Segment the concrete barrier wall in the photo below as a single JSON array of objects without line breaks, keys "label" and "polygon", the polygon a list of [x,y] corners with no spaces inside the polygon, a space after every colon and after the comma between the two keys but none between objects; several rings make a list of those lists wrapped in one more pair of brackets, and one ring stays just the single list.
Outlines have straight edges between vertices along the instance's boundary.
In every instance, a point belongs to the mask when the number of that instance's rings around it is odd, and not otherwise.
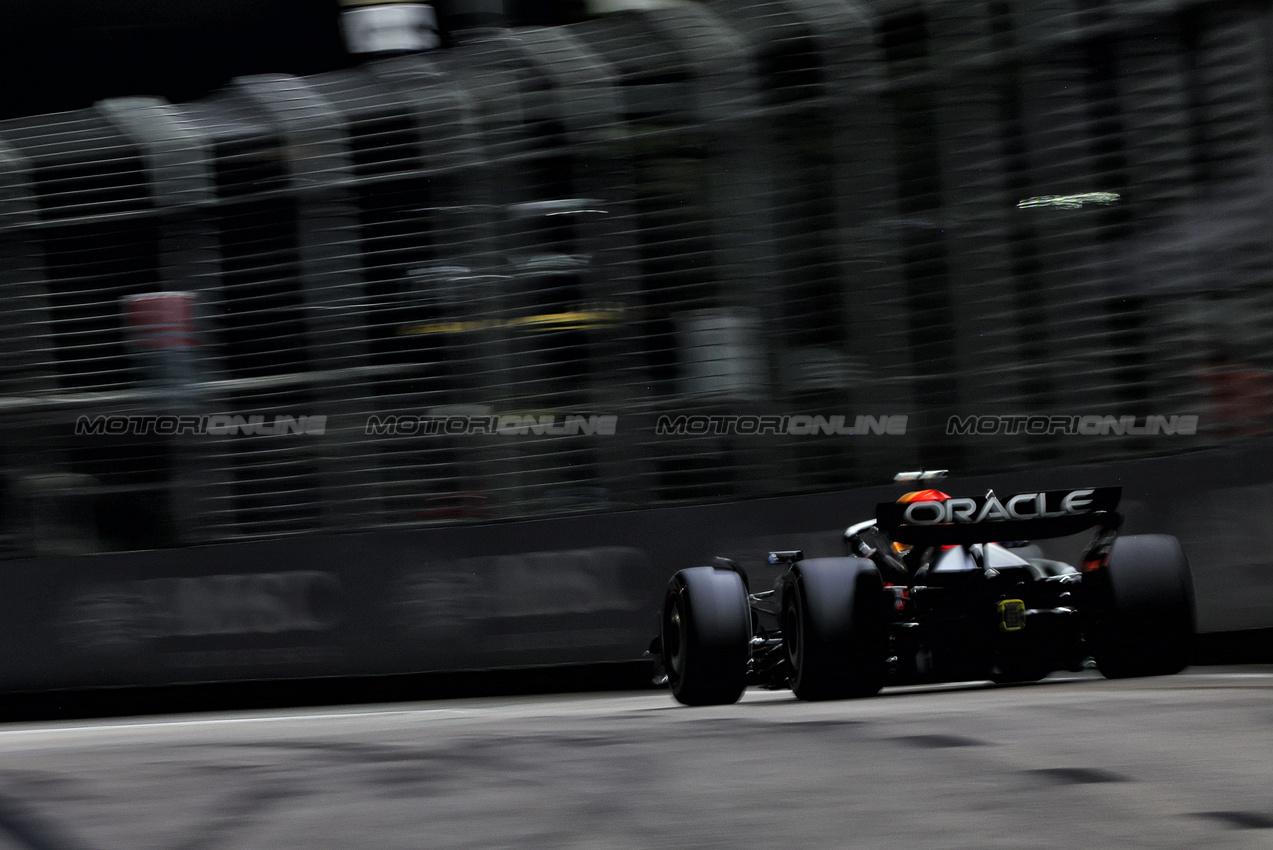
[{"label": "concrete barrier wall", "polygon": [[[760,587],[774,576],[763,557],[771,549],[802,548],[811,556],[839,554],[843,527],[872,513],[875,502],[899,495],[891,486],[849,492],[434,530],[327,535],[171,550],[6,562],[2,570],[7,591],[0,605],[0,688],[8,690],[439,671],[631,660],[640,657],[653,634],[661,589],[674,570],[707,562],[715,554],[737,558]],[[1273,533],[1266,518],[1273,510],[1273,445],[1263,443],[1181,457],[949,481],[942,487],[960,493],[1113,485],[1123,486],[1128,533],[1174,533],[1181,538],[1194,570],[1200,631],[1214,633],[1273,627]],[[1073,558],[1084,538],[1045,543],[1049,555]]]}]

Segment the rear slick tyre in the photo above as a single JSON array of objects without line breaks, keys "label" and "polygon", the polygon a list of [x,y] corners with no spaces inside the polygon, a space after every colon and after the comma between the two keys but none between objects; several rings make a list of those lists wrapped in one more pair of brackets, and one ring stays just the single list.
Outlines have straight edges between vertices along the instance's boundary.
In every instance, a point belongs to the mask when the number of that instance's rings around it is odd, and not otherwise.
[{"label": "rear slick tyre", "polygon": [[739,572],[708,567],[697,567],[677,572],[667,586],[661,618],[661,643],[668,682],[674,697],[682,704],[696,706],[736,703],[745,689],[751,637],[751,616],[747,593]]},{"label": "rear slick tyre", "polygon": [[882,581],[878,568],[869,560],[858,558],[827,558],[800,561],[792,565],[783,582],[783,635],[790,670],[789,683],[798,699],[819,700],[865,697],[878,693],[884,683],[887,640]]},{"label": "rear slick tyre", "polygon": [[1094,620],[1092,625],[1093,651],[1098,669],[1108,679],[1174,674],[1183,669],[1188,662],[1195,626],[1194,596],[1190,571],[1186,557],[1177,539],[1167,535],[1142,535],[1116,538],[1106,567],[1084,575],[1083,583],[1093,583]]}]

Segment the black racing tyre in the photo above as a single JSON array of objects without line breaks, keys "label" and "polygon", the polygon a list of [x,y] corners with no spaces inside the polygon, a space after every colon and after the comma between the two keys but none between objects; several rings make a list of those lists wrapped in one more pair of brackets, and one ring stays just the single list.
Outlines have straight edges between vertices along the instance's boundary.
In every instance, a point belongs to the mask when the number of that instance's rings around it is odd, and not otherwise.
[{"label": "black racing tyre", "polygon": [[1083,582],[1093,586],[1087,595],[1094,607],[1091,628],[1094,655],[1099,671],[1108,678],[1119,678],[1174,674],[1187,665],[1195,627],[1194,597],[1190,571],[1186,557],[1177,539],[1167,535],[1141,535],[1116,538],[1106,566],[1084,575]]},{"label": "black racing tyre", "polygon": [[668,681],[675,699],[686,705],[715,705],[737,702],[745,688],[751,636],[751,615],[747,592],[739,572],[708,567],[697,567],[678,571],[667,586],[661,618],[661,644]]},{"label": "black racing tyre", "polygon": [[789,682],[797,698],[808,700],[833,699],[870,696],[882,689],[885,673],[887,638],[882,580],[878,569],[871,561],[860,558],[805,559],[792,565],[782,582],[783,615],[782,628],[790,671]]}]

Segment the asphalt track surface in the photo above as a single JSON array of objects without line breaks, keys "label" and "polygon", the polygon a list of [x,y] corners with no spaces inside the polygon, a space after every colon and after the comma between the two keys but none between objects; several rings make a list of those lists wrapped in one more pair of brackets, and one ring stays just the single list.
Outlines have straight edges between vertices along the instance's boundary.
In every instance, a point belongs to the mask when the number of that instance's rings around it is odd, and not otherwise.
[{"label": "asphalt track surface", "polygon": [[799,703],[787,692],[750,691],[736,706],[692,709],[676,706],[666,693],[511,698],[0,726],[0,850],[315,848],[698,848],[1273,847],[1273,667],[1193,668],[1177,677],[1115,682],[1090,675],[1060,675],[1035,685],[996,687],[985,684],[894,689],[864,701]]}]

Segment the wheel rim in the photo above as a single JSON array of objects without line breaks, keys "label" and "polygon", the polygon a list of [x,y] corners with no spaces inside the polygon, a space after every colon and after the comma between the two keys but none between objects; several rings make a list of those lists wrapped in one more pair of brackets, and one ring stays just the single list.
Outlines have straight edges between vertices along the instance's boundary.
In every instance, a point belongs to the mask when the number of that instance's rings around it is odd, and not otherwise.
[{"label": "wheel rim", "polygon": [[793,679],[798,678],[800,667],[800,653],[801,649],[800,630],[800,615],[798,602],[794,598],[787,604],[783,627],[783,637],[786,648]]},{"label": "wheel rim", "polygon": [[668,653],[671,671],[678,679],[684,675],[685,665],[686,660],[685,655],[686,643],[684,631],[684,623],[679,598],[672,608],[669,618],[666,643],[671,645],[665,647]]}]

